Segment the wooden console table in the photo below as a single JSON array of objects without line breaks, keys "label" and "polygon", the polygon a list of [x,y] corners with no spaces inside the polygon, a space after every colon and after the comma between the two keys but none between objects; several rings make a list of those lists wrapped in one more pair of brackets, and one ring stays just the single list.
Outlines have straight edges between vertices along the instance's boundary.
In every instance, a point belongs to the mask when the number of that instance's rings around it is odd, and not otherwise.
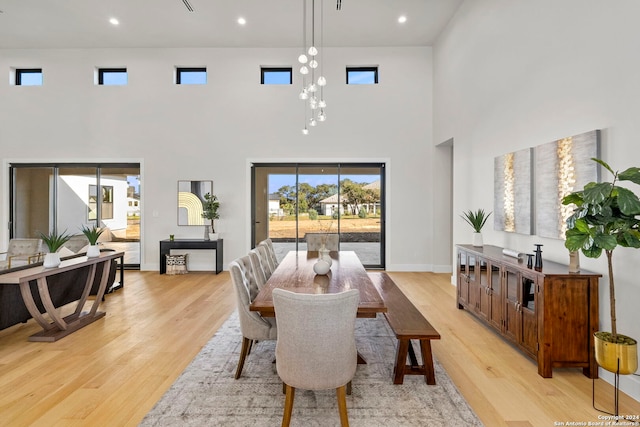
[{"label": "wooden console table", "polygon": [[184,250],[185,249],[194,249],[199,250],[208,249],[212,249],[216,251],[215,264],[216,275],[222,271],[223,263],[223,239],[214,240],[194,239],[179,239],[171,240],[167,239],[160,241],[160,274],[166,274],[166,256],[169,255],[172,249]]},{"label": "wooden console table", "polygon": [[[22,297],[26,307],[31,315],[44,330],[29,337],[29,341],[53,342],[64,337],[105,316],[105,312],[97,311],[98,307],[104,297],[112,261],[123,256],[123,252],[101,252],[98,257],[89,258],[85,256],[71,258],[64,261],[57,268],[45,268],[41,266],[21,270],[5,274],[2,278],[3,284],[12,284],[19,285]],[[77,303],[75,311],[71,314],[63,318],[59,314],[51,298],[49,291],[48,278],[55,275],[60,275],[86,266],[90,268],[88,276],[81,296]],[[93,284],[97,265],[104,262],[99,288],[89,312],[82,311],[89,295]],[[52,321],[52,324],[45,318],[36,305],[29,282],[34,280],[37,282],[37,287],[40,298],[47,314]]]}]

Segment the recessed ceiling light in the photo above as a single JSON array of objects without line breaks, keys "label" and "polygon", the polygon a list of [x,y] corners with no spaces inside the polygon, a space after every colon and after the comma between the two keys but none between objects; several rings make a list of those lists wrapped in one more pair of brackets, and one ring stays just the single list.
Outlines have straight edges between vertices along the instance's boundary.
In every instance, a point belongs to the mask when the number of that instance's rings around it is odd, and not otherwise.
[{"label": "recessed ceiling light", "polygon": [[109,19],[109,22],[113,25],[115,26],[119,25],[119,20],[116,18],[113,17]]},{"label": "recessed ceiling light", "polygon": [[238,24],[243,25],[247,24],[246,23],[246,19],[242,17],[239,17],[237,20]]},{"label": "recessed ceiling light", "polygon": [[398,20],[399,23],[405,23],[407,21],[407,17],[403,15],[399,17]]}]

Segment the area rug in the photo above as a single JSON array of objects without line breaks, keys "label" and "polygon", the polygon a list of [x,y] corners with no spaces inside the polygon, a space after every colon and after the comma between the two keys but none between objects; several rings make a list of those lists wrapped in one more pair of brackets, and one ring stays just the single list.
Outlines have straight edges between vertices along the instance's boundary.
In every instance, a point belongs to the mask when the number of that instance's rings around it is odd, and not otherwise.
[{"label": "area rug", "polygon": [[[230,317],[143,420],[139,426],[279,426],[282,419],[284,396],[274,361],[275,341],[263,341],[255,345],[247,358],[240,380],[233,379],[242,343],[237,313],[233,313]],[[403,385],[393,385],[392,378],[396,341],[384,317],[379,315],[377,319],[357,319],[356,332],[357,348],[368,364],[358,366],[352,385],[352,395],[346,397],[350,426],[358,427],[435,426],[483,426],[436,359],[435,364],[436,385],[427,385],[423,376],[405,376]],[[312,391],[296,390],[291,426],[338,426],[340,422],[334,390]]]}]

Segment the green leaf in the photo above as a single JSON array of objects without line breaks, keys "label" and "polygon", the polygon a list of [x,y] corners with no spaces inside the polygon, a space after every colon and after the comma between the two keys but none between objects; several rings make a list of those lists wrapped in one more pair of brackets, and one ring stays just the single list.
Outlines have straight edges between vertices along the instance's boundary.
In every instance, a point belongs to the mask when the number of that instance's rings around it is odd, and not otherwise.
[{"label": "green leaf", "polygon": [[607,250],[613,250],[617,245],[617,241],[615,235],[597,234],[593,237],[594,242],[593,246],[597,246],[600,248]]},{"label": "green leaf", "polygon": [[632,167],[622,172],[618,175],[619,180],[631,181],[637,184],[640,184],[640,168],[636,167]]},{"label": "green leaf", "polygon": [[568,229],[565,234],[566,237],[565,246],[568,250],[572,251],[576,251],[584,248],[589,246],[591,241],[591,237],[589,233],[580,232],[579,230],[575,229]]},{"label": "green leaf", "polygon": [[580,207],[583,203],[583,196],[581,191],[577,192],[571,193],[567,195],[562,199],[562,204],[564,205],[575,204]]},{"label": "green leaf", "polygon": [[597,245],[593,245],[585,250],[583,247],[582,251],[584,255],[590,258],[599,258],[602,252],[602,248],[595,246]]},{"label": "green leaf", "polygon": [[612,184],[608,182],[601,183],[590,183],[585,186],[584,191],[584,201],[591,204],[599,204],[603,202],[610,196],[612,188]]},{"label": "green leaf", "polygon": [[633,215],[640,214],[640,201],[638,197],[631,191],[625,188],[621,187],[617,187],[618,193],[617,203],[621,211],[626,215]]},{"label": "green leaf", "polygon": [[621,234],[619,241],[618,242],[620,245],[625,247],[640,248],[640,232],[637,230],[628,230]]},{"label": "green leaf", "polygon": [[612,169],[607,163],[602,160],[596,158],[592,158],[590,159],[596,162],[605,168],[609,171],[614,175],[615,175],[615,173]]},{"label": "green leaf", "polygon": [[576,229],[582,233],[586,233],[589,234],[589,227],[587,223],[584,219],[577,219],[574,226]]}]

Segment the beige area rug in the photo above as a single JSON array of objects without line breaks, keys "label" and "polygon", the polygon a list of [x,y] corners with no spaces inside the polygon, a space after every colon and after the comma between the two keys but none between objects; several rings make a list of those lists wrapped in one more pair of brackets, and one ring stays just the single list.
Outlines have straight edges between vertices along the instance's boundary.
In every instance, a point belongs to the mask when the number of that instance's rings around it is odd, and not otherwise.
[{"label": "beige area rug", "polygon": [[[281,424],[284,402],[281,382],[277,374],[274,359],[275,341],[264,341],[255,345],[245,364],[242,376],[239,380],[233,379],[242,343],[237,314],[233,313],[230,317],[143,420],[139,426],[277,426]],[[423,376],[405,376],[404,385],[393,385],[392,377],[396,340],[383,316],[376,319],[358,319],[356,329],[358,350],[367,361],[367,365],[359,365],[352,383],[352,395],[346,397],[351,427],[442,426],[483,426],[439,364],[435,362],[436,386],[426,385]],[[309,392],[300,389],[296,392],[291,426],[339,426],[339,417],[334,390]]]}]

